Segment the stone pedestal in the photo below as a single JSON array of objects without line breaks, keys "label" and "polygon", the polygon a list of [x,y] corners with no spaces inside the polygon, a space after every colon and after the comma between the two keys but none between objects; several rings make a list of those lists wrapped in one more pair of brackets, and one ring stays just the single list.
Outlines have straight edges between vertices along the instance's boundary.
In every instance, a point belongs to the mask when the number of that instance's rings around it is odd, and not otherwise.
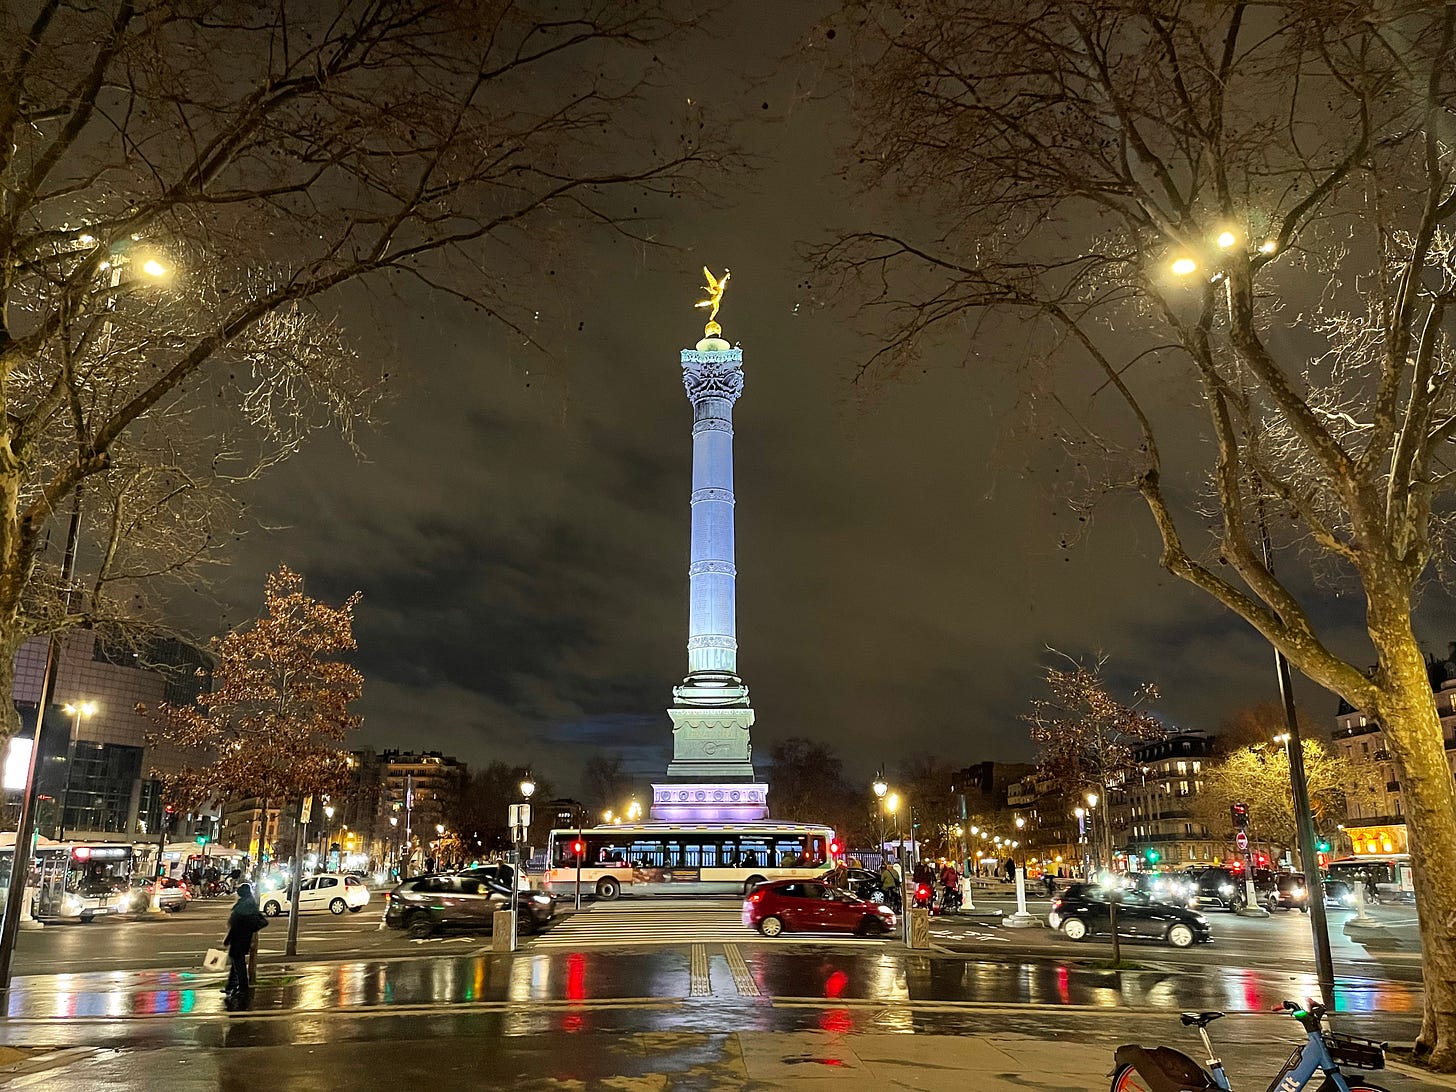
[{"label": "stone pedestal", "polygon": [[706,782],[676,782],[654,784],[651,817],[656,820],[674,822],[737,822],[767,819],[767,784],[762,782]]}]

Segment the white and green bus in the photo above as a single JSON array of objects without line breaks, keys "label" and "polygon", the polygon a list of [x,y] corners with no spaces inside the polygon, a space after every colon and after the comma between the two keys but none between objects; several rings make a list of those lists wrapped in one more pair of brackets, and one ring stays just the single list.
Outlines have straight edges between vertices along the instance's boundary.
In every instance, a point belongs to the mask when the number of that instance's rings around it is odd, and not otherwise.
[{"label": "white and green bus", "polygon": [[582,894],[609,900],[624,894],[745,894],[760,882],[785,878],[812,878],[833,869],[843,853],[832,829],[825,826],[765,820],[739,823],[701,823],[649,822],[554,830],[549,835],[546,869],[539,882],[542,889],[553,895],[574,897],[579,881]]}]

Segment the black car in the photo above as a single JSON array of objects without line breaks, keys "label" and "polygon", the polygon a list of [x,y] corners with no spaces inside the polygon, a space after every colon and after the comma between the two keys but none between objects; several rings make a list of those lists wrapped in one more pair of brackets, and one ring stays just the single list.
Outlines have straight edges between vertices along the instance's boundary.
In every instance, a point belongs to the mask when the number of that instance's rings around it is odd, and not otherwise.
[{"label": "black car", "polygon": [[[1222,867],[1213,867],[1204,870],[1192,877],[1195,896],[1199,907],[1214,907],[1231,911],[1238,911],[1246,905],[1246,886],[1244,874]],[[1256,897],[1260,895],[1258,881],[1256,876]]]},{"label": "black car", "polygon": [[886,896],[879,873],[864,868],[848,868],[846,872],[846,877],[841,886],[859,898],[876,903],[885,903]]},{"label": "black car", "polygon": [[[413,938],[424,938],[445,930],[493,931],[495,912],[510,909],[512,897],[510,889],[499,884],[463,875],[429,875],[404,881],[387,895],[386,926],[405,929]],[[532,931],[548,925],[554,913],[554,904],[550,897],[539,893],[519,892],[519,930]]]},{"label": "black car", "polygon": [[1194,883],[1181,873],[1171,872],[1140,872],[1130,874],[1126,879],[1128,886],[1153,901],[1182,906],[1189,906],[1193,898]]},{"label": "black car", "polygon": [[[1117,930],[1119,938],[1160,940],[1180,949],[1211,941],[1211,926],[1202,914],[1184,907],[1153,901],[1139,891],[1122,891],[1117,898]],[[1104,888],[1091,884],[1073,884],[1053,900],[1047,923],[1074,941],[1092,936],[1111,936],[1111,916],[1110,901]]]}]

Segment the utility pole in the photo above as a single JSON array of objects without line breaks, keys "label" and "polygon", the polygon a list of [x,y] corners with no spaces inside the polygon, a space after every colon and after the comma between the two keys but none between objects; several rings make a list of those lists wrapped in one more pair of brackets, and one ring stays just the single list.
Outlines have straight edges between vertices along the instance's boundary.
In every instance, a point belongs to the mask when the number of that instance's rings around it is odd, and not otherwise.
[{"label": "utility pole", "polygon": [[[1289,738],[1286,742],[1296,823],[1297,845],[1305,883],[1317,975],[1323,1003],[1333,1012],[1335,1006],[1333,961],[1329,938],[1323,881],[1318,862],[1314,824],[1289,665],[1282,652],[1275,648],[1276,675]],[[1273,555],[1260,491],[1257,511],[1259,523],[1263,559],[1266,569],[1273,574]]]}]

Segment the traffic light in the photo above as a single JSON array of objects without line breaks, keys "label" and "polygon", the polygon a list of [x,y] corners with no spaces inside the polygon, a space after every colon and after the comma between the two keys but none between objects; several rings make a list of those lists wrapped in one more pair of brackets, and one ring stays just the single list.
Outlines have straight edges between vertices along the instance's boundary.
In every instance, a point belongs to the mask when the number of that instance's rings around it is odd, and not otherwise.
[{"label": "traffic light", "polygon": [[200,834],[196,836],[196,843],[201,846],[206,846],[210,840],[209,836],[205,834]]},{"label": "traffic light", "polygon": [[1329,852],[1331,848],[1331,842],[1326,838],[1321,835],[1316,844],[1316,848],[1318,852],[1323,854]]},{"label": "traffic light", "polygon": [[1242,802],[1235,802],[1230,805],[1230,812],[1233,825],[1235,830],[1247,830],[1249,825],[1249,813],[1247,804]]},{"label": "traffic light", "polygon": [[584,842],[580,840],[577,840],[572,843],[571,847],[573,855],[579,858],[583,855],[585,849]]},{"label": "traffic light", "polygon": [[838,840],[831,840],[829,844],[829,851],[831,858],[837,858],[842,851],[842,846]]},{"label": "traffic light", "polygon": [[1144,857],[1149,865],[1155,865],[1161,860],[1161,854],[1157,849],[1150,847],[1144,851]]}]

